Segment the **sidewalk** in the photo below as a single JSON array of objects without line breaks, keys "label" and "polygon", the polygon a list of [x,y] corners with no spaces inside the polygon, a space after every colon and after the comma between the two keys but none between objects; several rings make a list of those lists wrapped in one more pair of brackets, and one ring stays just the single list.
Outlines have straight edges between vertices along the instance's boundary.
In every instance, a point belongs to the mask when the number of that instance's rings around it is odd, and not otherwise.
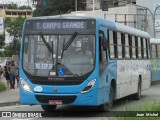
[{"label": "sidewalk", "polygon": [[[0,107],[5,106],[14,105],[19,104],[19,88],[17,86],[17,80],[16,82],[15,89],[10,89],[3,92],[0,92]],[[3,78],[2,76],[1,81],[5,83],[6,86],[6,81],[4,77]]]}]

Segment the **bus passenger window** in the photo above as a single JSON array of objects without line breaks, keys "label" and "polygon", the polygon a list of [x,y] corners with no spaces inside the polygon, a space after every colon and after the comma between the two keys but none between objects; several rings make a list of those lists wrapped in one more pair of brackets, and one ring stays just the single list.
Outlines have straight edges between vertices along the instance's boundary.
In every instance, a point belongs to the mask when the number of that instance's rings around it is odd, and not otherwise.
[{"label": "bus passenger window", "polygon": [[118,58],[121,59],[122,59],[122,41],[121,37],[122,39],[121,34],[120,32],[117,32],[117,40],[118,46],[117,44],[118,50]]},{"label": "bus passenger window", "polygon": [[144,53],[143,51],[144,55],[145,60],[147,57],[147,51],[146,47],[147,49],[146,44],[146,39],[144,37],[143,41],[143,45]]},{"label": "bus passenger window", "polygon": [[138,58],[141,59],[142,59],[142,55],[141,46],[141,39],[142,38],[138,37]]},{"label": "bus passenger window", "polygon": [[109,48],[110,57],[111,59],[115,59],[115,50],[114,52],[115,48],[114,50],[115,43],[114,45],[114,41],[113,37],[114,39],[113,35],[113,31],[109,30],[109,46],[110,50]]},{"label": "bus passenger window", "polygon": [[138,58],[138,37],[136,35],[135,39],[135,43],[136,55],[137,60]]},{"label": "bus passenger window", "polygon": [[159,59],[160,57],[160,44],[157,44],[158,57]]},{"label": "bus passenger window", "polygon": [[132,36],[132,58],[135,59],[136,59],[136,51],[135,40],[135,36]]},{"label": "bus passenger window", "polygon": [[151,44],[151,54],[152,58],[157,58],[157,53],[156,50],[157,52],[156,48],[156,44]]},{"label": "bus passenger window", "polygon": [[141,38],[141,53],[143,59],[144,57],[144,45],[143,38]]},{"label": "bus passenger window", "polygon": [[150,44],[149,39],[146,39],[146,44],[147,54],[147,58],[151,57],[149,56],[150,50],[150,46],[149,48]]},{"label": "bus passenger window", "polygon": [[129,43],[128,34],[125,34],[125,57],[126,59],[130,59],[129,47]]},{"label": "bus passenger window", "polygon": [[107,52],[106,54],[107,46],[107,41],[105,37],[104,38],[104,34],[100,34],[99,37],[99,53],[100,57],[99,55],[100,62],[103,64],[106,64],[107,60]]}]

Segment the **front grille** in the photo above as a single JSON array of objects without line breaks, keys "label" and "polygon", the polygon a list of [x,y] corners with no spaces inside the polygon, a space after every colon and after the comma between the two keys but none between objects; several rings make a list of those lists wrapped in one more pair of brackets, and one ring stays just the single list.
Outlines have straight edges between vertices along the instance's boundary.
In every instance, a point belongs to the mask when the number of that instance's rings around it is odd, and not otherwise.
[{"label": "front grille", "polygon": [[54,96],[40,95],[35,95],[36,98],[39,102],[44,103],[49,103],[49,100],[62,100],[63,105],[64,104],[68,104],[74,102],[77,97],[78,96]]},{"label": "front grille", "polygon": [[31,78],[31,82],[34,84],[47,85],[78,85],[82,83],[84,81],[82,80],[32,80]]}]

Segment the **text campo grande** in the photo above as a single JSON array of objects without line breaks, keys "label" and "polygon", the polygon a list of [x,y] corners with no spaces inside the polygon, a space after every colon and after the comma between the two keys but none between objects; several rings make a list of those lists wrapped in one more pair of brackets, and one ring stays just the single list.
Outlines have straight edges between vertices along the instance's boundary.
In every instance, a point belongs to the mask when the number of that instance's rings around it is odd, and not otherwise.
[{"label": "text campo grande", "polygon": [[85,29],[87,27],[87,23],[85,22],[44,22],[42,23],[37,23],[37,29]]}]

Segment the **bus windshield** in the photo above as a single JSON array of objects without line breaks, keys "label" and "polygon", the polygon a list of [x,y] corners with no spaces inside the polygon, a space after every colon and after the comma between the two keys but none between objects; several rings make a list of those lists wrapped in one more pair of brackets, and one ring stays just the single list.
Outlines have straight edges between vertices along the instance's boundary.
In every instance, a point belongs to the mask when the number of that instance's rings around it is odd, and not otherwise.
[{"label": "bus windshield", "polygon": [[55,76],[71,77],[72,76],[82,76],[87,74],[93,71],[95,63],[95,35],[91,34],[84,34],[86,35],[75,33],[77,34],[71,35],[59,35],[61,34],[53,35],[40,34],[32,35],[34,34],[24,36],[23,49],[23,69],[29,74],[33,76],[41,76],[48,77],[49,75],[50,70],[55,69]]}]

